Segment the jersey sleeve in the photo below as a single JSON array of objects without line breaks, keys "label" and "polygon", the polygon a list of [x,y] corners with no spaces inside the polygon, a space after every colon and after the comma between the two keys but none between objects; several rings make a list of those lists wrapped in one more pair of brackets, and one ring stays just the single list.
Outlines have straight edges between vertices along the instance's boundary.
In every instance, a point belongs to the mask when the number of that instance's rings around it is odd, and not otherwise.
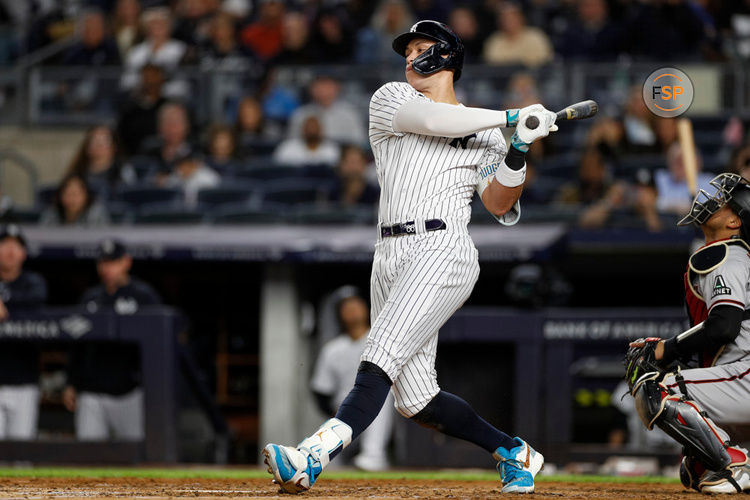
[{"label": "jersey sleeve", "polygon": [[709,312],[715,306],[720,304],[733,306],[745,310],[748,306],[748,290],[750,275],[750,268],[746,251],[736,247],[729,248],[730,254],[724,263],[706,275],[703,280],[701,290]]},{"label": "jersey sleeve", "polygon": [[390,82],[380,87],[374,94],[371,99],[369,107],[369,136],[371,144],[376,144],[386,139],[390,136],[402,136],[404,133],[396,132],[393,128],[393,119],[400,106],[409,101],[416,99],[427,99],[425,96],[417,91],[407,83],[403,82]]}]

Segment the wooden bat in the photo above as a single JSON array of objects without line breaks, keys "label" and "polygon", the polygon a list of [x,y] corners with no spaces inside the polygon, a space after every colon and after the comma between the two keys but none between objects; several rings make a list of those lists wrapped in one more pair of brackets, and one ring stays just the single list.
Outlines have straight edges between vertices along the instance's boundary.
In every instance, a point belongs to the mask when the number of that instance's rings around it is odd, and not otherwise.
[{"label": "wooden bat", "polygon": [[[570,105],[556,113],[557,116],[556,123],[565,120],[578,120],[593,117],[598,111],[598,104],[593,100],[588,100]],[[534,129],[539,126],[539,122],[538,118],[534,116],[530,116],[526,120],[525,124],[527,128]]]},{"label": "wooden bat", "polygon": [[697,158],[691,121],[686,118],[681,118],[677,120],[677,129],[680,146],[687,185],[692,196],[695,196],[697,192]]}]

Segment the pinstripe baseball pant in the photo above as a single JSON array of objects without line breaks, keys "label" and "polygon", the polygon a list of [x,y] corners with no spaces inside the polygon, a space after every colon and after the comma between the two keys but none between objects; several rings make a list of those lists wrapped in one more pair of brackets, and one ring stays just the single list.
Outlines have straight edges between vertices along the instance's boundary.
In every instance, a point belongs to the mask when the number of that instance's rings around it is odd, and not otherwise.
[{"label": "pinstripe baseball pant", "polygon": [[425,407],[440,390],[437,383],[435,363],[439,329],[469,297],[479,275],[478,253],[466,229],[466,222],[448,221],[448,230],[425,232],[423,221],[418,221],[416,234],[378,239],[376,244],[371,281],[371,309],[372,327],[361,359],[378,365],[392,380],[396,408],[404,417],[412,417]]}]

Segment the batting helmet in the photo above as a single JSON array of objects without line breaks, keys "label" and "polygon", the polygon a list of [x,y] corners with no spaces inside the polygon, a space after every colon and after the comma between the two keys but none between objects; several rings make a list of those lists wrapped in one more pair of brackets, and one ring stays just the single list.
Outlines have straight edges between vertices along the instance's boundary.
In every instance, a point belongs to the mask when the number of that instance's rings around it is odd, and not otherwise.
[{"label": "batting helmet", "polygon": [[710,181],[711,186],[716,187],[716,192],[712,195],[701,189],[694,199],[689,213],[679,221],[677,225],[688,225],[694,223],[699,225],[703,224],[715,213],[725,205],[730,207],[742,221],[741,236],[746,242],[750,243],[750,183],[738,174],[724,173],[717,176]]},{"label": "batting helmet", "polygon": [[444,69],[454,69],[453,81],[457,81],[460,77],[464,58],[464,46],[457,34],[446,24],[430,20],[418,21],[412,26],[409,32],[402,34],[395,38],[392,44],[393,49],[401,56],[405,56],[406,47],[411,40],[418,38],[424,38],[437,42],[429,49],[417,57],[412,63],[412,67],[418,74],[428,75]]}]

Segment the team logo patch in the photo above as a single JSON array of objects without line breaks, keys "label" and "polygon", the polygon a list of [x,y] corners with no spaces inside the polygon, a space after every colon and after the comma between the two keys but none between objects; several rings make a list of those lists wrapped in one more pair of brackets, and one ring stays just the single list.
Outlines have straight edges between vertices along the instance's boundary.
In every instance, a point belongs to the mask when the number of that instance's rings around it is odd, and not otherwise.
[{"label": "team logo patch", "polygon": [[460,138],[455,138],[448,144],[452,147],[458,149],[460,143],[461,149],[467,149],[469,140],[478,137],[476,133]]},{"label": "team logo patch", "polygon": [[722,275],[718,275],[715,279],[711,297],[713,298],[719,295],[729,295],[732,293],[730,288],[727,287]]}]

